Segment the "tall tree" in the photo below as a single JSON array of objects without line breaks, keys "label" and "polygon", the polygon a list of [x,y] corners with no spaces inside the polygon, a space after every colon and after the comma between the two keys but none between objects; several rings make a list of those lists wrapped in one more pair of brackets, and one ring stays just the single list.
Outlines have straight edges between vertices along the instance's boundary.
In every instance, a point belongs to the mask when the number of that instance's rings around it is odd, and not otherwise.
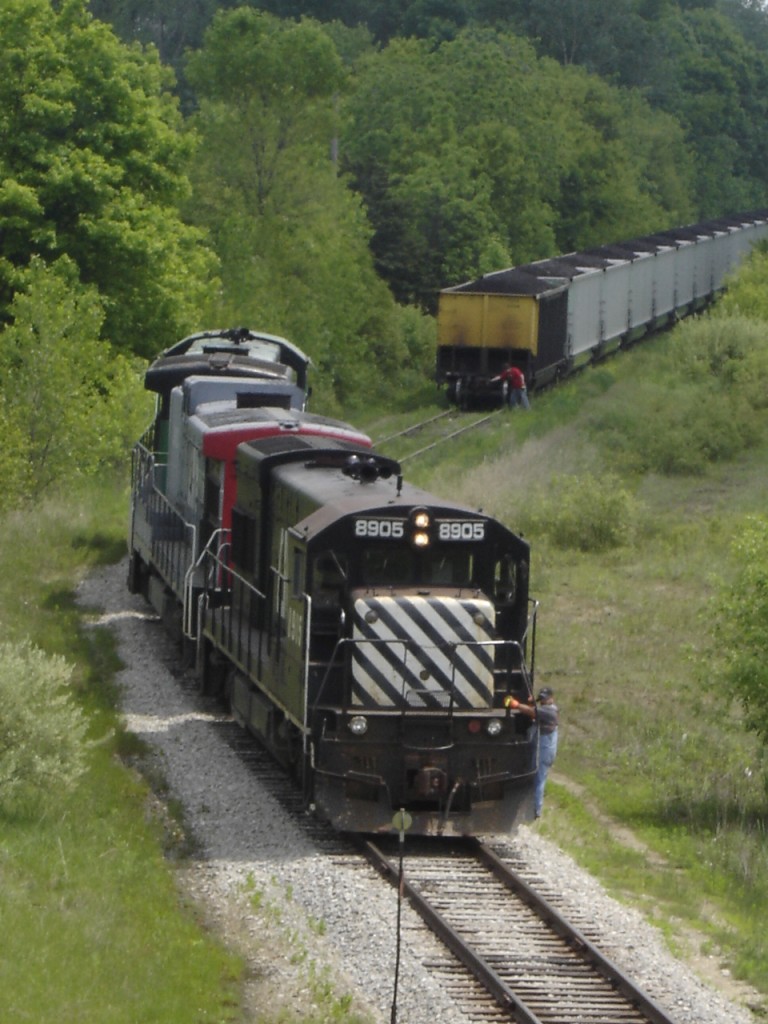
[{"label": "tall tree", "polygon": [[105,334],[119,347],[151,356],[195,322],[199,305],[216,265],[204,246],[201,234],[183,223],[177,208],[189,189],[185,169],[193,144],[192,136],[183,134],[180,115],[170,91],[172,82],[154,55],[119,43],[109,27],[92,19],[83,0],[65,0],[57,6],[46,0],[4,0],[0,10],[0,318],[6,317],[22,271],[35,254],[50,262],[65,254],[73,260],[83,283],[96,285],[105,300]]},{"label": "tall tree", "polygon": [[262,12],[243,9],[218,14],[207,34],[203,49],[190,58],[189,75],[200,97],[200,109],[193,122],[203,141],[193,170],[195,192],[191,215],[208,230],[222,261],[222,289],[211,296],[210,317],[218,322],[245,322],[271,332],[288,335],[309,353],[315,365],[315,402],[329,410],[337,399],[348,403],[375,383],[386,387],[417,354],[403,341],[391,296],[374,271],[368,245],[371,232],[359,200],[339,177],[331,154],[337,127],[338,94],[345,84],[342,64],[329,35],[313,22],[283,22]]},{"label": "tall tree", "polygon": [[64,256],[51,267],[36,257],[21,275],[21,285],[10,307],[11,322],[0,331],[0,430],[4,439],[0,459],[0,508],[37,495],[55,483],[87,475],[124,460],[129,447],[149,418],[151,407],[136,360],[116,353],[100,336],[105,311],[95,288],[79,285],[75,266]]},{"label": "tall tree", "polygon": [[691,162],[679,128],[669,116],[652,112],[639,96],[623,93],[580,69],[537,58],[532,46],[523,39],[489,30],[467,30],[440,46],[418,40],[398,41],[361,63],[346,110],[341,156],[355,188],[363,195],[375,230],[372,244],[379,268],[399,299],[432,308],[439,287],[499,267],[502,261],[519,262],[657,229],[688,215]]}]

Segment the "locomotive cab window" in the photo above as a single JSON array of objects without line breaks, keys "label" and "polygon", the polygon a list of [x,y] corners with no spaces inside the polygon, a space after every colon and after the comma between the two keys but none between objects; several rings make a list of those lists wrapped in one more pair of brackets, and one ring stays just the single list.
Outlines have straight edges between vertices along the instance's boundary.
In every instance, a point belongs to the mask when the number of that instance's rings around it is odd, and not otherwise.
[{"label": "locomotive cab window", "polygon": [[512,555],[506,553],[495,563],[495,573],[494,590],[495,598],[498,603],[511,603],[515,601],[517,586],[517,565]]},{"label": "locomotive cab window", "polygon": [[439,553],[433,552],[430,561],[429,582],[440,585],[463,586],[471,586],[474,578],[474,561],[472,552],[465,550],[453,550],[448,553]]},{"label": "locomotive cab window", "polygon": [[457,547],[449,550],[432,549],[416,553],[409,549],[384,545],[369,547],[362,552],[361,583],[367,586],[473,586],[474,559],[471,551]]},{"label": "locomotive cab window", "polygon": [[255,571],[257,541],[257,523],[234,507],[232,513],[232,552],[234,563],[249,572]]},{"label": "locomotive cab window", "polygon": [[346,559],[333,552],[328,551],[320,555],[314,560],[312,582],[312,601],[317,606],[329,606],[338,605],[341,601],[348,574]]},{"label": "locomotive cab window", "polygon": [[291,584],[291,594],[292,598],[296,599],[302,596],[304,588],[304,578],[305,554],[303,550],[295,548],[293,552],[293,562]]}]

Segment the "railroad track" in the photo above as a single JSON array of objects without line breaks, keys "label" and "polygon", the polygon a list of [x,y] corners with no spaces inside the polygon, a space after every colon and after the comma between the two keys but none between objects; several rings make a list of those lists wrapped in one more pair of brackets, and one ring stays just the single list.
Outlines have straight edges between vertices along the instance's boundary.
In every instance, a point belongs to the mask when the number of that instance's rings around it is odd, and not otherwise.
[{"label": "railroad track", "polygon": [[418,422],[402,430],[376,441],[374,446],[379,449],[393,441],[423,435],[421,439],[426,442],[419,448],[394,456],[402,464],[423,454],[461,435],[484,425],[491,421],[504,411],[501,409],[496,409],[469,422],[466,413],[461,413],[454,409],[449,409]]},{"label": "railroad track", "polygon": [[[424,964],[466,1016],[466,1021],[487,1024],[674,1024],[674,1019],[603,954],[581,929],[568,922],[557,908],[557,886],[537,878],[533,868],[502,849],[502,856],[477,839],[447,840],[409,838],[400,846],[396,833],[373,840],[341,834],[305,812],[298,788],[260,744],[224,715],[213,727],[257,777],[269,794],[301,824],[302,830],[325,855],[350,865],[360,850],[380,874],[396,886],[445,948],[445,955],[432,953]],[[195,682],[181,674],[182,687],[194,694]],[[211,704],[211,698],[200,698],[202,704]]]},{"label": "railroad track", "polygon": [[[362,844],[365,855],[383,875],[393,882],[472,978],[470,982],[457,976],[456,963],[447,959],[430,965],[445,975],[445,984],[465,1007],[468,1020],[514,1021],[523,1024],[672,1024],[674,1020],[523,879],[522,875],[479,840],[467,840],[461,843],[409,844],[401,872],[400,857],[369,840]],[[496,1005],[496,1013],[487,1006],[488,998]]]}]

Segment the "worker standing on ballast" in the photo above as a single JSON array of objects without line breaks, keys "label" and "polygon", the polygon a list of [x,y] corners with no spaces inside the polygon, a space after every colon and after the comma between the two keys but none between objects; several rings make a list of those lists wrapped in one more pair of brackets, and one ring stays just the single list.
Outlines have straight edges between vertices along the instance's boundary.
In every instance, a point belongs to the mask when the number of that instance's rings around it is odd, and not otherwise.
[{"label": "worker standing on ballast", "polygon": [[545,786],[548,774],[556,758],[558,741],[559,710],[556,704],[554,691],[548,686],[541,690],[536,698],[538,705],[521,703],[514,698],[508,698],[505,702],[507,707],[521,712],[534,720],[534,726],[538,731],[538,763],[535,787],[534,810],[537,819],[541,816]]}]

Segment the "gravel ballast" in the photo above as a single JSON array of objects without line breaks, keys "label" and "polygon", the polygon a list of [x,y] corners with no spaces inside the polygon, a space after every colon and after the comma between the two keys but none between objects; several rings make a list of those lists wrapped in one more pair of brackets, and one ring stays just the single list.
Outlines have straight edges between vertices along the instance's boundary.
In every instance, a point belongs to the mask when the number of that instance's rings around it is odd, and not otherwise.
[{"label": "gravel ballast", "polygon": [[[178,869],[183,892],[198,903],[210,927],[241,952],[250,967],[246,997],[254,1013],[270,1004],[308,1015],[321,989],[352,999],[352,1006],[381,1024],[392,1019],[398,907],[396,894],[372,869],[351,856],[331,855],[314,844],[310,833],[273,798],[220,733],[224,714],[211,713],[176,677],[176,650],[144,600],[127,592],[125,563],[96,571],[80,585],[78,599],[93,623],[113,629],[124,668],[118,677],[126,726],[151,746],[168,789],[184,808],[185,825],[195,839],[195,854]],[[745,1004],[760,1000],[745,987],[736,985],[713,959],[700,958],[699,965],[710,984],[669,954],[660,935],[639,913],[612,900],[595,880],[533,829],[523,827],[514,838],[499,838],[500,847],[514,848],[544,876],[562,886],[566,910],[591,921],[590,932],[601,934],[600,950],[624,970],[681,1024],[751,1024],[756,1019]],[[411,1024],[465,1024],[467,1016],[422,965],[445,954],[408,906],[403,906],[396,1019]]]}]

